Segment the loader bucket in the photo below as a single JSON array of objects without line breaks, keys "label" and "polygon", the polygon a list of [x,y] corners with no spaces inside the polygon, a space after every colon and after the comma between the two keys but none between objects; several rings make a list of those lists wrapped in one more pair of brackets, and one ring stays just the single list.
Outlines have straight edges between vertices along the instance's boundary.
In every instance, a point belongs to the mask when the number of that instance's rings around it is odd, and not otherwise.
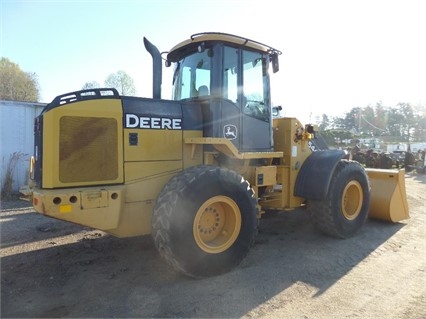
[{"label": "loader bucket", "polygon": [[371,189],[371,196],[369,212],[369,217],[393,222],[397,222],[409,218],[408,204],[407,200],[405,184],[405,169],[398,170],[380,169],[366,169],[369,178]]}]

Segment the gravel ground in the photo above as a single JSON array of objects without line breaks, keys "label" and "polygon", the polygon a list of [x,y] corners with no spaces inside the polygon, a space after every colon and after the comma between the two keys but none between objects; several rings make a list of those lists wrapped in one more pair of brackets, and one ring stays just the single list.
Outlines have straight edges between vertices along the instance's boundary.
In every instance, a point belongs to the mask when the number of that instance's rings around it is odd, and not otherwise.
[{"label": "gravel ground", "polygon": [[301,209],[291,212],[285,212],[261,221],[259,235],[251,252],[238,268],[224,275],[200,280],[191,279],[175,273],[160,258],[149,236],[121,239],[115,238],[96,230],[45,217],[28,208],[28,202],[2,202],[1,220],[1,318],[310,318],[314,319],[343,318],[358,318],[415,319],[426,318],[426,175],[406,174],[407,193],[411,219],[393,224],[370,219],[357,236],[346,240],[335,240],[315,231],[306,212]]}]

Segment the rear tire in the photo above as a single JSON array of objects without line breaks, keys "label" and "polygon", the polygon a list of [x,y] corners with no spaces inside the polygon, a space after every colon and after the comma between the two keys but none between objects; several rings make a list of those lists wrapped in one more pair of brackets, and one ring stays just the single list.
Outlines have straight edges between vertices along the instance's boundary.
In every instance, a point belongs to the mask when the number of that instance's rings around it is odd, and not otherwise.
[{"label": "rear tire", "polygon": [[334,171],[327,195],[325,200],[319,201],[309,201],[307,207],[312,219],[314,226],[322,232],[333,237],[342,238],[347,238],[352,236],[358,232],[366,221],[368,214],[370,199],[370,189],[367,175],[363,167],[356,161],[341,160]]},{"label": "rear tire", "polygon": [[254,197],[254,193],[249,184],[243,177],[232,171],[214,166],[200,166],[190,168],[173,177],[161,192],[153,211],[152,228],[152,234],[155,245],[162,257],[176,270],[189,276],[198,278],[212,276],[227,272],[238,265],[245,258],[254,242],[258,225],[256,201]]}]

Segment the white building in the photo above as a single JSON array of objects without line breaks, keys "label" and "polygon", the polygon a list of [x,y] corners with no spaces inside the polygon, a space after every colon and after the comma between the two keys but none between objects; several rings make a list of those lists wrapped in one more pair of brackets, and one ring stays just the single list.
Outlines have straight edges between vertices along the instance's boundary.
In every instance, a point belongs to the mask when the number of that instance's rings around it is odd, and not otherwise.
[{"label": "white building", "polygon": [[[388,144],[387,147],[387,151],[391,153],[395,151],[408,151],[408,144],[406,143],[399,143],[397,144]],[[410,143],[409,145],[411,152],[415,153],[419,151],[420,150],[426,150],[426,142],[417,142],[415,143]]]},{"label": "white building", "polygon": [[1,167],[0,175],[1,189],[3,190],[6,175],[11,158],[15,153],[16,165],[12,177],[13,182],[12,185],[13,191],[19,191],[19,188],[27,184],[27,180],[29,167],[29,158],[33,155],[34,135],[34,119],[42,110],[46,104],[42,103],[32,103],[12,101],[4,101],[0,100],[0,161]]}]

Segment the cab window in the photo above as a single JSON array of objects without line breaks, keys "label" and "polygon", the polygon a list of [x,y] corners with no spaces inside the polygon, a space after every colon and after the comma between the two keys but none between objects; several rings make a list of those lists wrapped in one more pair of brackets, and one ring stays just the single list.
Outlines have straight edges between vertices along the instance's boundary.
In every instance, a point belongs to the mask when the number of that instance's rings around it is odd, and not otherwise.
[{"label": "cab window", "polygon": [[242,54],[243,64],[243,92],[245,105],[243,105],[243,111],[248,115],[265,121],[269,121],[269,111],[268,104],[266,99],[267,95],[265,90],[266,86],[266,61],[264,56],[259,53],[243,50]]},{"label": "cab window", "polygon": [[267,64],[266,56],[260,53],[225,46],[224,51],[224,59],[223,92],[224,98],[231,100],[242,108],[243,113],[249,116],[265,121],[269,121],[270,114],[267,90],[268,85],[267,80]]},{"label": "cab window", "polygon": [[211,49],[207,49],[200,53],[196,52],[186,57],[180,61],[175,65],[175,70],[173,80],[173,100],[179,100],[209,95],[210,93],[211,71]]}]

